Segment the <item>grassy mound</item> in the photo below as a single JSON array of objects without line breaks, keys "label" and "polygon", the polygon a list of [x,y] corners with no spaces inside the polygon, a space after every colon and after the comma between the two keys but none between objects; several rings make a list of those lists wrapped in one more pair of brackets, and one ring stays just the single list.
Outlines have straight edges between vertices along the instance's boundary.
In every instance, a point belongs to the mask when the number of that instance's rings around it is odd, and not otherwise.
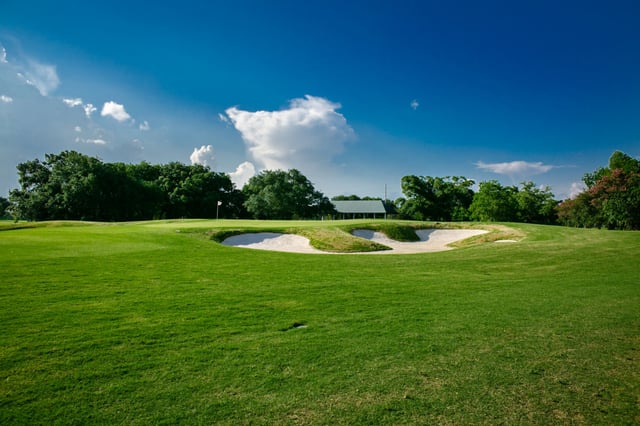
[{"label": "grassy mound", "polygon": [[182,232],[197,233],[203,233],[213,241],[220,242],[232,236],[248,233],[272,232],[301,235],[309,239],[312,246],[322,251],[341,253],[351,253],[389,250],[390,248],[382,244],[356,237],[351,233],[357,229],[365,229],[381,232],[393,240],[404,242],[413,242],[420,241],[415,230],[424,229],[465,229],[476,228],[487,229],[491,233],[483,235],[481,239],[476,237],[457,243],[458,246],[468,245],[474,242],[488,242],[500,239],[513,238],[522,239],[523,232],[505,226],[495,225],[463,224],[462,223],[450,224],[398,221],[364,221],[312,222],[312,226],[307,222],[296,222],[294,227],[291,223],[284,227],[282,222],[259,222],[262,226],[257,226],[256,222],[234,221],[232,227],[224,225],[211,229],[203,230],[197,226],[185,228]]}]

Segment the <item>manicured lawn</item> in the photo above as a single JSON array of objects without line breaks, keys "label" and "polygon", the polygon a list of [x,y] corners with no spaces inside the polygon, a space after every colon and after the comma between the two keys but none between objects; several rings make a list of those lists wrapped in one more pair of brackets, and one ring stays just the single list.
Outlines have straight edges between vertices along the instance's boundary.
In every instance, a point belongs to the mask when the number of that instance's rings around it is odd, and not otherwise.
[{"label": "manicured lawn", "polygon": [[0,231],[0,424],[436,424],[640,424],[640,233],[509,224],[525,238],[517,243],[477,243],[447,252],[410,255],[309,255],[246,250],[223,246],[210,239],[214,229],[296,229],[319,236],[333,233],[335,222],[176,221],[121,224],[60,225]]}]

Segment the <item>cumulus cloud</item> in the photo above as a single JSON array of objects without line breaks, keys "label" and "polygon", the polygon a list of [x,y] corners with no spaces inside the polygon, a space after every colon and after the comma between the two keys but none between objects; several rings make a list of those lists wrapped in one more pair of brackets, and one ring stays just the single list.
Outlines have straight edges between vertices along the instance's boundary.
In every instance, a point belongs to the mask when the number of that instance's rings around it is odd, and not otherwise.
[{"label": "cumulus cloud", "polygon": [[[343,151],[345,142],[352,138],[354,133],[344,116],[336,111],[341,105],[320,97],[307,95],[303,98],[293,99],[288,108],[277,111],[246,111],[233,107],[226,110],[226,116],[240,133],[250,155],[257,163],[267,169],[285,169],[296,168],[303,171],[312,169],[321,170],[331,164],[332,159]],[[225,121],[224,115],[221,119]]]},{"label": "cumulus cloud", "polygon": [[479,161],[475,164],[477,168],[489,171],[498,174],[502,174],[510,176],[515,175],[538,174],[546,173],[557,166],[546,165],[541,162],[535,162],[517,161],[497,163],[486,163]]},{"label": "cumulus cloud", "polygon": [[132,118],[126,111],[124,105],[111,101],[109,101],[104,103],[101,113],[102,116],[110,116],[116,120],[120,122],[126,121]]},{"label": "cumulus cloud", "polygon": [[585,187],[583,183],[579,182],[572,182],[572,183],[569,190],[569,198],[572,199],[576,198],[579,194],[585,191]]},{"label": "cumulus cloud", "polygon": [[419,102],[415,99],[411,101],[410,106],[413,110],[418,110],[416,109],[420,106]]},{"label": "cumulus cloud", "polygon": [[148,121],[144,120],[139,126],[139,130],[145,131],[149,131],[150,130],[150,126],[148,122]]},{"label": "cumulus cloud", "polygon": [[90,118],[93,112],[97,111],[97,109],[93,104],[89,103],[88,103],[84,105],[83,108],[88,119],[89,118]]},{"label": "cumulus cloud", "polygon": [[[62,98],[62,102],[71,108],[77,107],[81,107],[84,111],[87,118],[91,118],[91,115],[98,109],[94,105],[90,103],[84,104],[82,98]],[[103,116],[105,115],[103,110]]]},{"label": "cumulus cloud", "polygon": [[83,105],[83,102],[81,98],[63,98],[62,101],[68,106],[72,108],[74,107]]},{"label": "cumulus cloud", "polygon": [[252,177],[256,174],[256,170],[254,165],[250,162],[244,162],[239,165],[234,172],[229,173],[231,181],[235,184],[236,188],[242,188],[246,183]]},{"label": "cumulus cloud", "polygon": [[209,161],[213,162],[215,158],[213,154],[213,147],[210,145],[203,145],[199,148],[195,148],[190,156],[190,160],[192,165],[198,164],[206,166],[209,165]]},{"label": "cumulus cloud", "polygon": [[4,47],[5,46],[0,45],[0,63],[8,63],[7,58],[7,53]]},{"label": "cumulus cloud", "polygon": [[79,133],[82,132],[82,128],[79,126],[75,126],[74,129],[74,131]]},{"label": "cumulus cloud", "polygon": [[0,102],[6,103],[10,103],[13,102],[13,98],[9,96],[5,95],[0,95]]},{"label": "cumulus cloud", "polygon": [[17,74],[24,82],[35,87],[39,91],[42,96],[46,96],[53,91],[59,86],[60,82],[55,66],[40,63],[32,59],[29,59],[21,72]]}]

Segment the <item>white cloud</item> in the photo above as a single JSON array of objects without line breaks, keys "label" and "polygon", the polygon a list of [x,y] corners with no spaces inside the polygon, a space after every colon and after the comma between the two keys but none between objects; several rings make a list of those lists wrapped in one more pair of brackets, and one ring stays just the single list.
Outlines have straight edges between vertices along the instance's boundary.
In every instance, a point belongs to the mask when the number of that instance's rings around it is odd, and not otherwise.
[{"label": "white cloud", "polygon": [[97,111],[97,109],[93,104],[89,103],[88,103],[84,105],[83,108],[88,119],[89,118],[90,118],[93,112]]},{"label": "white cloud", "polygon": [[213,147],[210,145],[203,145],[199,148],[194,148],[194,150],[190,156],[190,160],[192,165],[198,164],[206,166],[209,165],[209,161],[213,161],[215,158],[213,154]]},{"label": "white cloud", "polygon": [[97,110],[94,105],[90,103],[84,104],[82,98],[63,98],[61,101],[71,108],[77,107],[81,107],[84,111],[87,118],[90,118],[93,112]]},{"label": "white cloud", "polygon": [[239,131],[252,158],[260,165],[267,169],[285,169],[296,168],[302,171],[309,170],[323,171],[331,164],[334,157],[343,151],[345,142],[353,137],[354,133],[344,116],[336,111],[341,105],[323,98],[307,95],[304,99],[300,98],[291,100],[289,108],[278,111],[263,111],[249,112],[233,107],[226,110],[226,114],[235,128]]},{"label": "white cloud", "polygon": [[82,132],[82,128],[79,126],[75,126],[74,128],[75,132],[79,132],[78,133]]},{"label": "white cloud", "polygon": [[148,121],[144,120],[139,126],[139,130],[145,131],[149,131],[151,129],[149,124]]},{"label": "white cloud", "polygon": [[502,174],[512,176],[512,175],[531,174],[540,174],[545,173],[556,167],[552,165],[546,165],[541,162],[535,162],[517,161],[498,163],[486,163],[479,161],[475,164],[477,168],[489,171],[498,174]]},{"label": "white cloud", "polygon": [[413,110],[418,110],[416,109],[420,106],[419,102],[415,99],[411,101],[410,106]]},{"label": "white cloud", "polygon": [[579,182],[572,182],[572,183],[569,190],[569,198],[572,199],[576,198],[579,194],[585,191],[585,187],[583,183]]},{"label": "white cloud", "polygon": [[0,95],[0,101],[4,103],[9,103],[13,102],[13,98],[9,96],[4,95]]},{"label": "white cloud", "polygon": [[1,44],[0,47],[0,63],[8,63],[7,59],[7,53],[5,49]]},{"label": "white cloud", "polygon": [[30,59],[22,71],[22,72],[17,75],[22,78],[26,83],[35,87],[39,91],[42,96],[46,96],[53,91],[59,86],[60,82],[55,66],[51,65],[42,64],[34,60]]},{"label": "white cloud", "polygon": [[68,106],[72,108],[77,106],[81,106],[83,103],[82,99],[80,98],[63,98],[62,101]]},{"label": "white cloud", "polygon": [[125,111],[124,105],[111,101],[109,101],[104,103],[101,113],[102,116],[110,116],[116,120],[122,122],[131,119],[131,116]]},{"label": "white cloud", "polygon": [[78,137],[76,137],[75,142],[77,143],[81,143],[95,145],[106,145],[109,143],[103,139],[98,138],[92,139],[85,139]]},{"label": "white cloud", "polygon": [[245,185],[248,180],[256,174],[256,170],[254,165],[250,162],[244,162],[239,165],[234,172],[229,173],[231,181],[235,184],[236,188],[241,188]]}]

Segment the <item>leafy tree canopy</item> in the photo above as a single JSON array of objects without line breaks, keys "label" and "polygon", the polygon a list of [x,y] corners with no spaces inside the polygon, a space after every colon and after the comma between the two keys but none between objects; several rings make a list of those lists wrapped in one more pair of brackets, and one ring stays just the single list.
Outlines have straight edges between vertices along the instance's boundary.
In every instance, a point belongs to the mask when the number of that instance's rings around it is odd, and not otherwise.
[{"label": "leafy tree canopy", "polygon": [[170,163],[166,165],[104,163],[96,158],[87,156],[74,151],[65,151],[59,154],[46,154],[44,162],[37,159],[21,163],[17,167],[21,188],[10,192],[10,199],[15,216],[31,220],[65,219],[110,221],[186,217],[215,217],[218,201],[224,204],[223,212],[232,217],[240,215],[242,211],[241,193],[235,189],[228,175],[214,172],[207,167],[198,165],[190,166],[179,163]]},{"label": "leafy tree canopy", "polygon": [[247,182],[243,188],[245,199],[244,205],[249,213],[257,219],[302,219],[319,217],[325,214],[334,213],[334,208],[328,198],[314,188],[313,184],[301,173],[295,169],[285,171],[280,170],[270,171],[264,171],[253,177]]},{"label": "leafy tree canopy", "polygon": [[474,194],[470,209],[471,219],[481,221],[517,221],[518,202],[516,197],[517,189],[515,186],[503,186],[496,180],[492,180],[480,183],[478,192]]},{"label": "leafy tree canopy", "polygon": [[474,181],[461,176],[434,177],[409,175],[402,178],[401,183],[402,190],[406,198],[397,202],[402,216],[420,220],[440,220],[444,221],[459,220],[464,220],[468,218],[468,208],[473,198],[473,192],[472,188]]},{"label": "leafy tree canopy", "polygon": [[601,167],[592,173],[585,174],[583,180],[588,189],[572,200],[566,200],[560,205],[558,214],[560,223],[570,226],[585,227],[602,227],[610,229],[640,229],[640,161],[620,151],[615,151],[611,156],[607,167]]}]

